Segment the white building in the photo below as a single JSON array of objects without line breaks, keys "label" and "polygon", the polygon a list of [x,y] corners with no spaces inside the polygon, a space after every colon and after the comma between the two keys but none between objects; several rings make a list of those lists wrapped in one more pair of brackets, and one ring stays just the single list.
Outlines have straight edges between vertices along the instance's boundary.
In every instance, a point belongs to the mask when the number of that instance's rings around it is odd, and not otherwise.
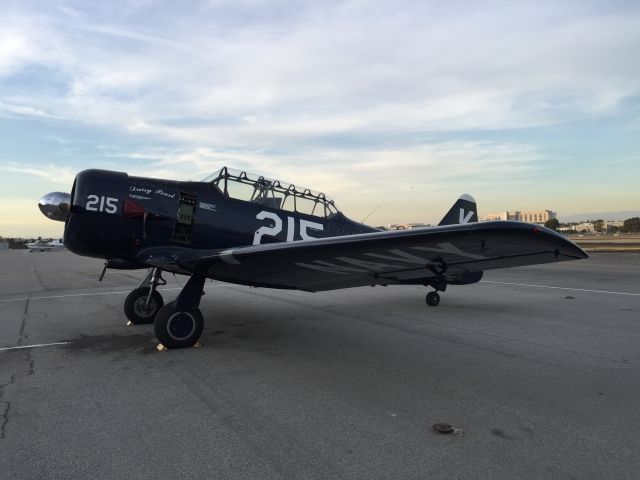
[{"label": "white building", "polygon": [[584,233],[582,232],[591,233],[595,233],[595,227],[593,223],[587,222],[582,222],[584,223],[577,224],[575,227],[575,231],[579,233]]},{"label": "white building", "polygon": [[490,213],[480,219],[480,221],[485,221],[516,220],[518,219],[514,217],[520,213],[520,212],[511,213],[507,211],[503,211],[505,212]]},{"label": "white building", "polygon": [[511,220],[527,222],[531,223],[542,224],[549,220],[557,217],[557,213],[550,210],[534,210],[530,211],[517,211],[511,212],[507,211],[494,213],[490,213],[482,217],[479,221]]}]

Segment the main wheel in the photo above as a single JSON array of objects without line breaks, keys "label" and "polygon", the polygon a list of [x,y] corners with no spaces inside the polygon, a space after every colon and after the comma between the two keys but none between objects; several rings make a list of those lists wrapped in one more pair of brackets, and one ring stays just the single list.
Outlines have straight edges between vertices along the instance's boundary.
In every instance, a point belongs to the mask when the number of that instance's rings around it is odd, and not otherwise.
[{"label": "main wheel", "polygon": [[440,302],[440,297],[438,293],[434,291],[433,292],[429,292],[426,296],[426,301],[427,305],[432,306],[438,306]]},{"label": "main wheel", "polygon": [[161,344],[168,348],[179,348],[190,347],[195,345],[202,333],[204,325],[203,316],[198,308],[185,311],[178,310],[172,305],[167,305],[161,309],[156,316],[154,322],[154,329],[156,337]]},{"label": "main wheel", "polygon": [[142,287],[134,290],[126,297],[124,304],[124,311],[126,316],[132,323],[136,325],[153,323],[155,317],[159,310],[163,307],[164,303],[161,294],[154,290],[151,296],[148,306],[146,304],[150,289],[149,287]]}]

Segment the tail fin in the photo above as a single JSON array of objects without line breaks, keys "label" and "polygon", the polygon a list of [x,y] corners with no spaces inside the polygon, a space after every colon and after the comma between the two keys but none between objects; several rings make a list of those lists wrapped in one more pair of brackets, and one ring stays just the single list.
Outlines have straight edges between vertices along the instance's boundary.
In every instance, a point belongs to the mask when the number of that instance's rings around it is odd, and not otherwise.
[{"label": "tail fin", "polygon": [[439,225],[445,225],[462,224],[476,222],[478,221],[476,201],[471,195],[463,193],[440,222]]}]

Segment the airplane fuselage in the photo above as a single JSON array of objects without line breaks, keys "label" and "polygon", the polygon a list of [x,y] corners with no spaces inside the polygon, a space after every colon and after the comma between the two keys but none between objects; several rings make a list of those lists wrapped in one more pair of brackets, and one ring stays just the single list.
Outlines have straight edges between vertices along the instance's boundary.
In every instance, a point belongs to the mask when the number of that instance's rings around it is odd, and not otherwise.
[{"label": "airplane fuselage", "polygon": [[339,236],[377,231],[373,228],[353,221],[336,211],[330,213],[318,207],[318,214],[307,214],[293,210],[280,208],[268,198],[258,198],[251,201],[235,198],[211,182],[183,182],[131,176],[124,173],[99,170],[87,170],[78,174],[72,191],[70,213],[65,226],[64,245],[76,254],[114,260],[113,267],[143,268],[135,264],[136,253],[143,249],[162,245],[202,249],[222,249],[231,247]]}]

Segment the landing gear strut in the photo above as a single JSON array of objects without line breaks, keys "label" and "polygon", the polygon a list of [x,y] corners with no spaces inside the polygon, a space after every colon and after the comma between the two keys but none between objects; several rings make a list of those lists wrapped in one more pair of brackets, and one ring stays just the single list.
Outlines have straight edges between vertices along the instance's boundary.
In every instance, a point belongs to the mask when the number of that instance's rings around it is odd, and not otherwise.
[{"label": "landing gear strut", "polygon": [[124,304],[124,311],[126,316],[133,325],[149,324],[154,322],[154,319],[159,310],[163,307],[164,303],[162,296],[156,289],[158,285],[165,285],[166,281],[161,276],[161,270],[153,267],[139,285],[126,298]]},{"label": "landing gear strut", "polygon": [[174,301],[160,309],[155,317],[154,324],[154,332],[159,342],[166,348],[181,348],[194,346],[202,333],[204,324],[202,315],[198,307],[202,296],[205,279],[204,275],[193,274],[178,296]]}]

